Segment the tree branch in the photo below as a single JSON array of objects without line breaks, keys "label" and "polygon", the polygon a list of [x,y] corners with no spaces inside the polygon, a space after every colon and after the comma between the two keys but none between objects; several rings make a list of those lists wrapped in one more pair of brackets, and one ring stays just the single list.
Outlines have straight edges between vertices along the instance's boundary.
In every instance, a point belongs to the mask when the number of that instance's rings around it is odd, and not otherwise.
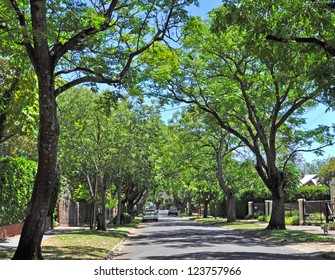
[{"label": "tree branch", "polygon": [[97,83],[105,83],[111,85],[115,85],[120,83],[120,79],[118,78],[114,79],[106,78],[102,76],[89,76],[89,75],[74,80],[60,87],[55,90],[55,95],[57,96],[63,92],[77,85],[84,83],[90,83],[88,82]]},{"label": "tree branch", "polygon": [[28,34],[26,28],[26,21],[25,16],[23,11],[21,11],[16,1],[15,0],[11,0],[9,1],[15,12],[18,18],[18,19],[20,26],[24,27],[23,35],[24,41],[21,43],[19,44],[23,44],[25,46],[31,61],[35,68],[36,65],[34,49],[30,42]]},{"label": "tree branch", "polygon": [[275,35],[267,35],[266,38],[268,40],[274,41],[282,43],[287,43],[290,41],[294,41],[298,43],[305,43],[314,44],[320,47],[326,51],[326,53],[327,53],[332,56],[335,56],[335,48],[330,45],[327,43],[316,38],[302,37],[296,37],[291,39],[285,38],[280,37]]}]

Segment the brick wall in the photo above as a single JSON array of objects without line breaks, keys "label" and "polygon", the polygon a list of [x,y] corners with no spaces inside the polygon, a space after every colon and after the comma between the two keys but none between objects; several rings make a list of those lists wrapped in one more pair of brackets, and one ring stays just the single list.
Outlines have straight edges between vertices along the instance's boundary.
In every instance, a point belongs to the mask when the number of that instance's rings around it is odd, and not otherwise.
[{"label": "brick wall", "polygon": [[23,227],[23,223],[19,223],[21,224],[16,224],[5,226],[1,226],[0,229],[0,239],[2,239],[17,235],[21,233]]}]

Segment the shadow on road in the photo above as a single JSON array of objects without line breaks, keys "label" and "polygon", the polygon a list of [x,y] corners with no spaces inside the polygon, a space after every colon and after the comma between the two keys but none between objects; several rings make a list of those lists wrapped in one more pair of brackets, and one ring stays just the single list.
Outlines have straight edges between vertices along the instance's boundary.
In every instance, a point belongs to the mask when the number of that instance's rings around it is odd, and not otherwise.
[{"label": "shadow on road", "polygon": [[287,255],[270,253],[248,252],[209,252],[201,252],[182,254],[175,254],[171,256],[150,256],[146,259],[155,260],[312,260],[316,260],[320,259],[317,254],[299,254]]},{"label": "shadow on road", "polygon": [[249,237],[247,238],[238,230],[217,229],[205,227],[197,226],[198,227],[190,228],[175,229],[172,231],[158,231],[131,236],[129,236],[127,246],[135,246],[149,244],[160,244],[164,246],[179,248],[194,247],[203,247],[214,246],[217,244],[237,244],[241,246],[246,246],[253,247],[259,245],[272,247],[277,245],[270,243],[266,243],[259,238],[253,237]]},{"label": "shadow on road", "polygon": [[227,229],[189,221],[179,218],[162,218],[158,223],[142,224],[140,228],[137,232],[129,236],[126,241],[122,246],[122,250],[117,254],[117,259],[132,259],[169,260],[209,260],[213,259],[218,260],[314,260],[321,259],[317,253],[313,254],[286,248],[273,243],[264,241],[260,238],[247,235],[237,229]]}]

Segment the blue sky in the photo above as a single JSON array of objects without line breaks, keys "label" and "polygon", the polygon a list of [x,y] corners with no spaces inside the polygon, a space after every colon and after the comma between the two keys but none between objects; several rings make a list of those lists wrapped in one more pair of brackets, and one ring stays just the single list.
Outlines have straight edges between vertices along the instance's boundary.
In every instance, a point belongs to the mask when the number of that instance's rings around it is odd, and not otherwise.
[{"label": "blue sky", "polygon": [[[335,112],[333,111],[325,112],[327,108],[323,105],[319,105],[318,107],[306,114],[307,122],[305,126],[306,129],[311,129],[316,127],[319,125],[325,125],[332,126],[335,121]],[[322,157],[318,156],[313,153],[309,152],[310,153],[303,153],[303,155],[304,159],[308,162],[310,162],[316,159],[323,158],[327,158],[331,156],[335,157],[335,147],[334,145],[323,149],[324,150],[324,154]]]},{"label": "blue sky", "polygon": [[199,7],[195,7],[194,5],[190,7],[190,14],[193,16],[199,16],[206,17],[206,14],[213,9],[221,5],[222,4],[222,0],[199,0]]}]

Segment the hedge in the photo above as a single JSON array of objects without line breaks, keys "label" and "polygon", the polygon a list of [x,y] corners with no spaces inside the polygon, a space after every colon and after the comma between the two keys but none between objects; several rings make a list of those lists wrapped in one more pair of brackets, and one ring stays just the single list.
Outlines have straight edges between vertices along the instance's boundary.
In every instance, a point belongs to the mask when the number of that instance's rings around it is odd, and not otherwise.
[{"label": "hedge", "polygon": [[330,200],[330,191],[329,187],[324,185],[319,185],[321,186],[300,186],[292,190],[288,193],[286,197],[288,202],[295,202],[299,199],[312,200]]},{"label": "hedge", "polygon": [[13,224],[23,222],[26,216],[29,202],[31,198],[35,177],[37,170],[37,163],[23,158],[1,158],[0,161],[0,226]]}]

